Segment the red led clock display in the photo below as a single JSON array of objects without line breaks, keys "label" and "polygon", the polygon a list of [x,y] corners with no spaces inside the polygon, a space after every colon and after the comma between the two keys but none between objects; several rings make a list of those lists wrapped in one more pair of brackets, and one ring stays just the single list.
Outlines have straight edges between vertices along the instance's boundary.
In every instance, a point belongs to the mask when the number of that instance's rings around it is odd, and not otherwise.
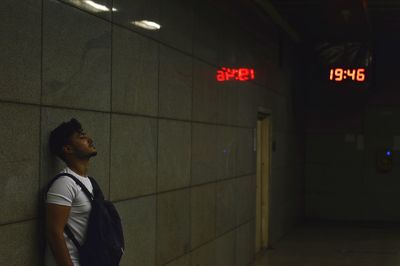
[{"label": "red led clock display", "polygon": [[358,82],[364,82],[366,78],[365,69],[366,68],[354,68],[350,69],[338,68],[331,68],[329,74],[329,80],[340,82],[346,80],[350,80]]},{"label": "red led clock display", "polygon": [[255,79],[255,74],[254,69],[250,68],[231,68],[223,67],[219,70],[217,70],[217,74],[216,77],[217,81],[222,82],[232,80],[244,81],[253,80]]}]

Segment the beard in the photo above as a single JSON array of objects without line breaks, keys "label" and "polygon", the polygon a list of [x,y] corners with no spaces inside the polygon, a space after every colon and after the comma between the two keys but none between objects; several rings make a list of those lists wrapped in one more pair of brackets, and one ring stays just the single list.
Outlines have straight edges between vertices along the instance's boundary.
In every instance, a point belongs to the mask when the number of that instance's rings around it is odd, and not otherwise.
[{"label": "beard", "polygon": [[94,157],[96,156],[98,152],[96,151],[92,151],[94,152],[78,152],[76,153],[76,157],[80,159],[91,159],[89,158]]}]

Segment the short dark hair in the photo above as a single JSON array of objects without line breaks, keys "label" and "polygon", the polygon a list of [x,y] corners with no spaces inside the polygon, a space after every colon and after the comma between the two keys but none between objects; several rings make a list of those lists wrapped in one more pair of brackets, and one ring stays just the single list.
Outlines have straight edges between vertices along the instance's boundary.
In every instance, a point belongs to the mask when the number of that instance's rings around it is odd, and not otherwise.
[{"label": "short dark hair", "polygon": [[69,144],[70,142],[70,138],[75,132],[80,133],[83,131],[82,127],[79,121],[74,118],[67,122],[64,122],[57,127],[53,130],[52,130],[50,134],[49,143],[50,149],[53,154],[57,156],[65,162],[65,158],[62,150],[63,146]]}]

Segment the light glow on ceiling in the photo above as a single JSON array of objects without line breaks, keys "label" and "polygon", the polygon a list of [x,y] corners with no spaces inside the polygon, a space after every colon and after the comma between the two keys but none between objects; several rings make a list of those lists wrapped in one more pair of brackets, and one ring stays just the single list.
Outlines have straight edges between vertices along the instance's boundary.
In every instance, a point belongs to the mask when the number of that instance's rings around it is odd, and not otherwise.
[{"label": "light glow on ceiling", "polygon": [[[85,2],[88,6],[89,5],[97,10],[107,12],[111,10],[107,7],[107,6],[99,4],[90,0],[85,0]],[[116,8],[112,8],[112,11],[117,11],[117,9]]]},{"label": "light glow on ceiling", "polygon": [[140,20],[142,21],[133,21],[130,23],[138,27],[148,30],[159,30],[161,27],[162,26],[157,23],[152,21],[144,20]]}]

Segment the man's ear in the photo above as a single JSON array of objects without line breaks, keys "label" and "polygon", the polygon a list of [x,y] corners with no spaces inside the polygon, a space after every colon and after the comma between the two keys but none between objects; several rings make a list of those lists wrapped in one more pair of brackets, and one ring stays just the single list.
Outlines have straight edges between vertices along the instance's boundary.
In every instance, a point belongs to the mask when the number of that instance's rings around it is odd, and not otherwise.
[{"label": "man's ear", "polygon": [[64,154],[69,154],[73,153],[73,149],[72,145],[67,144],[63,146],[62,149]]}]

